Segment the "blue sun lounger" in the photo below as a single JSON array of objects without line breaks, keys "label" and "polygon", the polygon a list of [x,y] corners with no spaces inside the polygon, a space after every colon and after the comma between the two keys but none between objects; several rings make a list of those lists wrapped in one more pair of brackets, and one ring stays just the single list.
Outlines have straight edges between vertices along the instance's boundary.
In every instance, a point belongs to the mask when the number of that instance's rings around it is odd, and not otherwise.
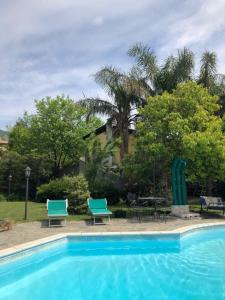
[{"label": "blue sun lounger", "polygon": [[68,207],[68,200],[51,200],[47,199],[47,207],[49,223],[49,227],[54,226],[60,226],[58,225],[51,225],[51,220],[57,220],[64,219],[64,226],[66,226],[66,218],[68,215],[67,209]]},{"label": "blue sun lounger", "polygon": [[97,224],[103,224],[101,223],[96,223],[95,218],[98,217],[108,217],[109,223],[110,221],[110,215],[112,215],[112,213],[107,207],[107,202],[106,198],[102,199],[89,199],[91,198],[87,199],[88,210],[91,215],[93,216],[94,220],[94,225]]}]

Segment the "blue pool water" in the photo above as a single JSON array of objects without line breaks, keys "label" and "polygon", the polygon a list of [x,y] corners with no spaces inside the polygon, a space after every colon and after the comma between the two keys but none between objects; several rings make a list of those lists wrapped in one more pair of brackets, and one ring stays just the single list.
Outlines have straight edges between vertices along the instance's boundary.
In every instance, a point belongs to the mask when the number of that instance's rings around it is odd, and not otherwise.
[{"label": "blue pool water", "polygon": [[210,300],[225,299],[225,227],[216,227],[210,229],[191,232],[182,236],[177,235],[167,236],[139,236],[81,237],[65,239],[6,258],[0,259],[0,298],[5,300],[12,299],[50,300],[54,299],[87,300],[137,300],[166,299],[173,300],[198,299]]}]

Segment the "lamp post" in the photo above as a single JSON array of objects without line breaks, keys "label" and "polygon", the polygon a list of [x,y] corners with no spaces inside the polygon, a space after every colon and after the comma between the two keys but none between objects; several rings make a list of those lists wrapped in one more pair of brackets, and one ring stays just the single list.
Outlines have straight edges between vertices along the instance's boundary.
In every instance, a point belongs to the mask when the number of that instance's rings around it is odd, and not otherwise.
[{"label": "lamp post", "polygon": [[31,172],[31,169],[28,165],[25,170],[26,184],[26,193],[25,208],[25,214],[24,219],[27,220],[27,207],[28,201],[29,185],[29,180]]},{"label": "lamp post", "polygon": [[9,199],[11,192],[11,184],[12,180],[12,176],[11,173],[8,177],[8,199]]}]

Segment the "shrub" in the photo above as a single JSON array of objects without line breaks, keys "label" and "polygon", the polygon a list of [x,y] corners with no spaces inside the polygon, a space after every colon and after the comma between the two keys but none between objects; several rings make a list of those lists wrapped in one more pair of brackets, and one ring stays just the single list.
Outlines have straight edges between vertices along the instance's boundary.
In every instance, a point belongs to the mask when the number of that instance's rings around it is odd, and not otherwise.
[{"label": "shrub", "polygon": [[102,181],[96,181],[94,186],[92,186],[91,192],[91,196],[94,198],[107,198],[108,204],[109,205],[113,205],[119,202],[121,194],[120,192],[120,188],[117,184],[117,182],[111,182],[106,179],[102,179]]},{"label": "shrub", "polygon": [[125,210],[119,209],[115,211],[114,212],[114,217],[117,218],[126,218],[127,216],[127,212]]},{"label": "shrub", "polygon": [[72,213],[76,212],[77,213],[81,213],[86,212],[86,201],[89,196],[88,183],[83,175],[79,175],[77,176],[65,176],[61,178],[53,180],[46,184],[39,186],[37,190],[37,194],[38,198],[42,201],[46,201],[46,199],[62,199],[68,198],[69,202],[69,212]]},{"label": "shrub", "polygon": [[3,194],[0,194],[0,202],[4,202],[7,201],[7,200]]}]

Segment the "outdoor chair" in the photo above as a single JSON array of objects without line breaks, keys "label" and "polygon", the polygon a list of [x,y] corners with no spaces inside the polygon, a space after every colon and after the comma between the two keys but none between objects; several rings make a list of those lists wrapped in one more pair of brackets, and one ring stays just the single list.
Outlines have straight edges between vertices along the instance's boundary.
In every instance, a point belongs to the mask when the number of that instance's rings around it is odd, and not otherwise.
[{"label": "outdoor chair", "polygon": [[96,217],[108,217],[108,221],[110,222],[110,215],[112,215],[112,213],[107,207],[107,202],[106,198],[102,199],[93,199],[89,198],[88,200],[87,198],[87,204],[89,213],[93,216],[94,221],[94,225],[97,224],[103,224],[101,223],[96,223]]},{"label": "outdoor chair", "polygon": [[224,214],[225,208],[225,203],[223,202],[221,197],[216,197],[202,196],[200,197],[201,211],[204,207],[207,211],[211,209],[212,210],[218,210],[223,211],[223,215]]},{"label": "outdoor chair", "polygon": [[[166,203],[166,198],[164,197],[158,197],[148,196],[142,197],[138,196],[138,197],[134,194],[129,192],[127,195],[127,202],[140,224],[144,216],[150,216],[154,219],[163,220],[166,222],[166,215],[165,211],[159,210],[156,208],[160,205],[158,204]],[[152,214],[149,214],[149,210],[147,208],[151,207],[149,206],[154,206],[154,210]]]},{"label": "outdoor chair", "polygon": [[68,207],[68,200],[51,200],[47,199],[47,207],[49,223],[49,227],[54,226],[63,226],[63,225],[51,225],[51,220],[59,220],[63,219],[64,220],[64,226],[67,226],[66,225],[66,218],[68,215],[67,209]]}]

